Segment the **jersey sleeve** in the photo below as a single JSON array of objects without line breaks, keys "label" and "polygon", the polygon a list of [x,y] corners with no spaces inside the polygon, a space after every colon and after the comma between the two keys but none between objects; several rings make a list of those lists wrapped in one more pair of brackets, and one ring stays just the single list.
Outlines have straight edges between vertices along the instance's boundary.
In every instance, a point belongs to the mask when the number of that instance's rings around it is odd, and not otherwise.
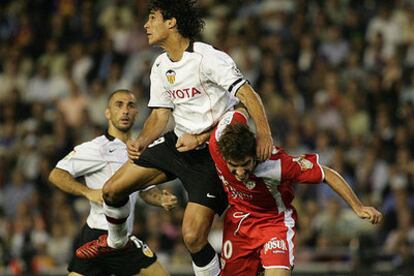
[{"label": "jersey sleeve", "polygon": [[214,137],[215,141],[219,141],[220,138],[226,126],[231,124],[238,123],[247,124],[247,120],[246,116],[242,113],[237,111],[230,111],[226,113],[225,113],[217,125],[216,129],[214,133]]},{"label": "jersey sleeve", "polygon": [[215,163],[217,167],[221,168],[226,166],[224,161],[219,150],[218,142],[226,126],[230,124],[238,122],[247,124],[247,119],[243,113],[236,111],[228,111],[222,118],[217,125],[213,133],[210,137],[208,145],[211,156]]},{"label": "jersey sleeve", "polygon": [[234,96],[240,87],[247,82],[247,81],[242,74],[231,57],[225,53],[221,51],[213,49],[212,51],[207,54],[203,61],[203,66],[204,72],[208,79],[215,83],[219,86],[223,88],[228,91]]},{"label": "jersey sleeve", "polygon": [[317,154],[305,154],[298,157],[294,157],[287,155],[289,154],[284,153],[282,159],[282,180],[289,180],[298,183],[317,184],[323,181],[324,175],[322,168],[318,161],[319,157]]},{"label": "jersey sleeve", "polygon": [[148,107],[152,108],[157,107],[169,108],[173,109],[174,105],[169,96],[166,90],[163,85],[162,77],[158,66],[160,62],[158,58],[154,63],[151,70],[150,77],[150,99],[148,105]]},{"label": "jersey sleeve", "polygon": [[89,142],[80,145],[74,148],[75,149],[57,163],[56,168],[64,170],[71,174],[74,177],[78,177],[92,173],[100,170],[106,166],[106,162],[102,156],[99,149],[99,145],[93,143],[93,142]]}]

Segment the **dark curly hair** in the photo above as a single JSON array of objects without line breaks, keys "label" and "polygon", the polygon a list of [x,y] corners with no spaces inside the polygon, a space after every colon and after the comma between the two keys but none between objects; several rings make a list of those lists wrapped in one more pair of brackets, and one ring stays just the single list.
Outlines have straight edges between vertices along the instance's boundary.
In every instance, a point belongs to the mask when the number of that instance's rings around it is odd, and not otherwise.
[{"label": "dark curly hair", "polygon": [[256,157],[256,139],[254,134],[249,128],[246,124],[237,123],[226,126],[218,142],[219,148],[222,155],[225,160],[241,161],[247,157]]},{"label": "dark curly hair", "polygon": [[150,0],[148,7],[148,11],[160,11],[164,19],[168,19],[175,18],[177,22],[177,27],[178,31],[183,37],[192,39],[202,31],[204,27],[205,23],[201,17],[201,13],[199,8],[195,6],[196,2],[195,0]]}]

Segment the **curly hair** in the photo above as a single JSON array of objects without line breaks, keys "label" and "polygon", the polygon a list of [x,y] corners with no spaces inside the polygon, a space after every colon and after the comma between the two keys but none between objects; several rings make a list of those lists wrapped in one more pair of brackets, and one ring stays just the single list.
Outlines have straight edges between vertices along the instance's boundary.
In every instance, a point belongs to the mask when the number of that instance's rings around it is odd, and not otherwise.
[{"label": "curly hair", "polygon": [[164,19],[168,19],[175,18],[177,22],[177,27],[178,31],[183,37],[193,39],[197,35],[203,30],[205,24],[201,16],[201,12],[199,8],[195,6],[196,2],[195,0],[150,0],[148,7],[148,11],[160,11]]},{"label": "curly hair", "polygon": [[256,139],[254,134],[249,128],[246,124],[237,123],[226,126],[218,142],[219,149],[222,155],[225,160],[241,161],[247,157],[256,157]]}]

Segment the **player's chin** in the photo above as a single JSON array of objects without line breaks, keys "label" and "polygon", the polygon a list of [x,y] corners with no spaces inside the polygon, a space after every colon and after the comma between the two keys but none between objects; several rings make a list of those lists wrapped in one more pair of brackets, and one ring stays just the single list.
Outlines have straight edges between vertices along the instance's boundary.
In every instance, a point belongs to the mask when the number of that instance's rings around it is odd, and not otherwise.
[{"label": "player's chin", "polygon": [[132,125],[131,123],[120,123],[117,128],[120,130],[125,132],[130,130],[130,129]]},{"label": "player's chin", "polygon": [[157,45],[159,42],[159,40],[152,36],[148,36],[148,43],[150,46]]},{"label": "player's chin", "polygon": [[240,177],[236,176],[236,179],[239,181],[243,182],[247,180],[249,178],[247,177]]}]

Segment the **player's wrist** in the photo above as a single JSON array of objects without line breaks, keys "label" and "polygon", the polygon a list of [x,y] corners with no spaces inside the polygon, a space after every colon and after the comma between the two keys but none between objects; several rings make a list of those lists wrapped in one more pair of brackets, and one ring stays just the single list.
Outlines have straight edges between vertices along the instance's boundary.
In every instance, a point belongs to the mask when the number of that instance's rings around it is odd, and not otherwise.
[{"label": "player's wrist", "polygon": [[210,136],[210,135],[209,131],[208,133],[204,133],[197,135],[196,134],[197,143],[198,141],[198,146],[199,146],[207,142]]},{"label": "player's wrist", "polygon": [[141,136],[142,137],[138,137],[136,141],[137,144],[141,146],[140,147],[141,149],[145,148],[157,139],[150,139],[149,137]]},{"label": "player's wrist", "polygon": [[350,204],[352,209],[354,210],[354,212],[358,214],[362,212],[363,211],[363,207],[364,207],[362,203],[360,202],[355,202],[357,203],[352,203]]},{"label": "player's wrist", "polygon": [[85,187],[80,190],[81,195],[86,198],[89,199],[89,196],[91,189],[85,186]]}]

